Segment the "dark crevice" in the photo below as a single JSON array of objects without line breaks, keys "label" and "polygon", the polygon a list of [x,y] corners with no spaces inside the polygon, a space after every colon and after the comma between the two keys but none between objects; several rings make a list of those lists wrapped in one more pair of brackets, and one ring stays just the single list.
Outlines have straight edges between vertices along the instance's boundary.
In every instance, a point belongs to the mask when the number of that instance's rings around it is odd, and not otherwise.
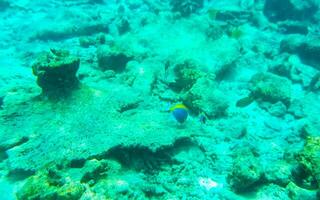
[{"label": "dark crevice", "polygon": [[[184,138],[176,141],[173,145],[162,147],[155,151],[153,151],[149,148],[145,146],[124,146],[120,145],[113,148],[108,151],[102,155],[98,156],[98,159],[113,159],[117,161],[122,164],[122,166],[126,168],[131,169],[138,171],[142,171],[146,173],[155,173],[159,171],[164,167],[169,165],[179,164],[172,157],[178,152],[186,149],[196,145],[190,138]],[[97,156],[94,157],[97,158]]]},{"label": "dark crevice", "polygon": [[0,162],[8,158],[8,156],[6,152],[8,150],[17,146],[19,146],[29,141],[29,138],[24,136],[17,140],[12,142],[8,142],[7,144],[0,145]]},{"label": "dark crevice", "polygon": [[12,182],[14,182],[26,179],[27,178],[30,176],[34,175],[35,172],[30,170],[19,169],[15,169],[15,170],[10,171],[7,176],[8,180]]},{"label": "dark crevice", "polygon": [[74,159],[70,161],[70,167],[73,168],[82,168],[85,164],[86,160],[84,159]]}]

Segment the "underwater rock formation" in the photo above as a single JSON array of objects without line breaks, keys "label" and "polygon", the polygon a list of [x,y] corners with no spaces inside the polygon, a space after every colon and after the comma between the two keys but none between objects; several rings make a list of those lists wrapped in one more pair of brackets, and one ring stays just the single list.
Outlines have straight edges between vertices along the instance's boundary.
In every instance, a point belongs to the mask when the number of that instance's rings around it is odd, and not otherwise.
[{"label": "underwater rock formation", "polygon": [[101,45],[97,50],[97,55],[99,68],[104,71],[107,70],[112,70],[116,72],[122,72],[126,67],[126,65],[132,58],[124,53],[117,50],[106,45]]},{"label": "underwater rock formation", "polygon": [[207,117],[211,118],[220,117],[226,114],[226,110],[228,107],[228,101],[225,95],[220,90],[216,88],[216,84],[211,80],[206,78],[200,78],[192,87],[183,97],[183,99],[186,105],[192,112],[199,113],[203,112],[205,113]]},{"label": "underwater rock formation", "polygon": [[314,91],[318,89],[319,89],[319,79],[320,75],[314,67],[307,65],[303,63],[302,62],[298,55],[292,55],[284,53],[280,58],[279,61],[275,62],[275,65],[271,67],[271,71],[281,76],[284,76],[288,78],[293,82],[295,83],[299,83],[305,88],[308,90]]},{"label": "underwater rock formation", "polygon": [[259,73],[254,75],[251,79],[251,95],[256,99],[262,99],[263,101],[267,101],[273,103],[275,103],[279,101],[283,102],[287,107],[290,103],[291,99],[291,82],[286,78],[270,73]]},{"label": "underwater rock formation", "polygon": [[315,37],[311,37],[307,38],[302,36],[297,35],[293,35],[291,36],[286,38],[281,41],[280,48],[282,52],[286,52],[296,54],[298,54],[300,58],[301,58],[303,62],[316,68],[316,69],[320,69],[320,39]]},{"label": "underwater rock formation", "polygon": [[203,7],[203,0],[171,0],[170,4],[171,4],[173,11],[178,12],[180,12],[183,17],[186,17],[190,15]]},{"label": "underwater rock formation", "polygon": [[32,65],[33,74],[37,77],[37,83],[42,89],[42,93],[47,96],[56,97],[63,96],[71,92],[71,91],[79,86],[79,82],[76,76],[77,71],[79,68],[80,62],[80,58],[70,55],[68,51],[51,49],[51,51],[43,54],[44,55],[39,56],[38,60]]},{"label": "underwater rock formation", "polygon": [[278,23],[278,27],[280,32],[286,34],[298,34],[307,35],[309,32],[308,25],[305,23],[298,21],[283,21]]},{"label": "underwater rock formation", "polygon": [[314,15],[317,11],[317,7],[316,3],[312,0],[284,0],[280,1],[276,0],[266,0],[266,2],[264,8],[264,13],[270,21],[274,22],[288,20],[310,20]]}]

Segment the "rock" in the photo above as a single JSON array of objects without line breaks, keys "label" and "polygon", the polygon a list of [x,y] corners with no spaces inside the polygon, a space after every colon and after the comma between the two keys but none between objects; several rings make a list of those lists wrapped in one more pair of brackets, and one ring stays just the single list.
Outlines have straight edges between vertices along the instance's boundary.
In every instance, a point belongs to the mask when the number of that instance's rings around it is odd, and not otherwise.
[{"label": "rock", "polygon": [[304,60],[304,62],[313,66],[319,70],[320,70],[320,55],[320,39],[318,38],[309,38],[302,44],[301,48],[298,53],[300,57]]},{"label": "rock", "polygon": [[280,45],[280,49],[282,52],[286,52],[294,54],[298,54],[302,61],[306,64],[310,65],[319,70],[320,68],[320,55],[319,57],[320,51],[320,39],[315,37],[308,37],[308,38],[296,35],[292,36],[290,36],[285,39],[282,40]]},{"label": "rock", "polygon": [[222,116],[226,114],[226,111],[229,105],[228,106],[228,101],[226,96],[223,92],[218,89],[217,88],[216,84],[211,80],[207,78],[201,78],[196,81],[196,82],[188,92],[183,96],[183,100],[186,106],[192,111],[196,113],[200,113],[203,112],[209,118],[221,117]]},{"label": "rock", "polygon": [[310,121],[306,122],[306,124],[301,128],[301,132],[302,136],[306,138],[309,137],[314,137],[319,136],[320,124],[320,123],[317,119],[316,121]]},{"label": "rock", "polygon": [[79,43],[81,47],[87,48],[91,46],[100,45],[105,44],[106,40],[106,38],[104,34],[100,34],[94,37],[92,36],[83,36],[79,38]]},{"label": "rock", "polygon": [[90,181],[94,181],[91,183],[95,183],[96,182],[107,172],[108,166],[106,162],[102,162],[94,159],[94,160],[87,161],[84,167],[83,172],[84,173],[81,179],[82,184],[83,183],[86,183]]},{"label": "rock", "polygon": [[218,10],[216,16],[216,20],[222,21],[232,25],[237,26],[244,24],[252,19],[253,16],[251,11],[236,9],[224,9],[226,10],[221,9],[223,10]]},{"label": "rock", "polygon": [[204,0],[171,0],[170,3],[172,7],[173,11],[178,12],[184,17],[188,17],[190,15],[194,13],[203,7]]},{"label": "rock", "polygon": [[251,84],[250,89],[255,99],[259,99],[273,103],[280,101],[286,105],[287,107],[290,103],[291,99],[291,89],[292,85],[290,81],[286,78],[270,73],[256,73],[251,79]]},{"label": "rock", "polygon": [[268,103],[265,108],[266,108],[269,113],[274,116],[278,117],[282,117],[286,114],[287,110],[287,108],[281,101],[277,101],[279,102],[272,104]]},{"label": "rock", "polygon": [[126,66],[127,63],[131,60],[131,56],[129,56],[124,53],[119,51],[120,50],[113,49],[106,45],[101,45],[97,50],[98,65],[100,69],[104,71],[107,70],[112,70],[116,72],[121,72],[125,70]]},{"label": "rock", "polygon": [[152,93],[156,87],[160,84],[159,77],[159,71],[163,66],[161,62],[153,61],[146,59],[145,60],[141,62],[133,61],[128,62],[126,69],[126,73],[121,76],[121,80],[122,78],[126,79],[125,82],[135,90],[135,93],[148,94]]},{"label": "rock", "polygon": [[289,35],[282,40],[280,44],[280,48],[281,52],[287,52],[293,54],[294,54],[300,51],[302,49],[300,49],[303,43],[305,42],[306,38],[304,36],[300,35]]},{"label": "rock", "polygon": [[318,200],[317,195],[317,191],[313,190],[315,191],[304,189],[299,187],[295,184],[292,182],[290,182],[287,186],[286,188],[288,191],[290,199],[295,200],[300,200],[304,199],[313,200]]},{"label": "rock", "polygon": [[317,11],[318,7],[314,1],[310,0],[284,0],[280,1],[276,0],[266,0],[264,8],[264,13],[269,20],[273,22],[288,20],[311,20]]},{"label": "rock", "polygon": [[308,29],[308,25],[304,23],[297,21],[291,21],[285,20],[287,21],[280,22],[278,23],[278,27],[280,32],[286,34],[298,34],[307,35],[309,31]]},{"label": "rock", "polygon": [[260,188],[257,194],[257,198],[255,199],[259,199],[272,200],[270,199],[277,200],[291,200],[288,195],[288,193],[285,188],[282,187],[278,185],[274,184],[271,184],[264,186]]},{"label": "rock", "polygon": [[109,31],[108,26],[109,23],[106,23],[107,19],[105,19],[106,21],[95,20],[89,19],[82,19],[81,24],[78,28],[73,27],[72,23],[69,24],[71,25],[61,26],[62,25],[57,26],[53,25],[54,26],[46,26],[42,29],[37,31],[32,35],[31,34],[30,39],[31,41],[38,40],[43,40],[45,41],[50,40],[57,41],[69,38],[76,37],[92,35],[98,33],[104,32],[104,33]]},{"label": "rock", "polygon": [[304,111],[304,102],[300,101],[302,100],[296,99],[292,101],[289,108],[288,107],[288,112],[290,113],[297,118],[302,118],[306,116],[306,115]]},{"label": "rock", "polygon": [[215,40],[220,39],[223,35],[224,33],[225,35],[223,27],[219,24],[210,24],[206,31],[205,32],[207,37],[213,40]]},{"label": "rock", "polygon": [[20,137],[11,138],[11,139],[3,141],[0,142],[0,151],[5,151],[16,146],[18,146],[28,141],[29,139],[29,138],[24,136],[20,136]]},{"label": "rock", "polygon": [[295,55],[283,54],[275,61],[275,65],[270,68],[272,72],[278,75],[287,77],[288,78],[293,82],[302,84],[303,87],[307,90],[312,90],[310,91],[316,90],[319,88],[318,83],[320,75],[314,67],[302,63],[301,60],[298,55]]},{"label": "rock", "polygon": [[79,68],[80,63],[80,59],[77,57],[69,55],[69,51],[51,49],[51,52],[47,52],[40,56],[36,62],[32,66],[33,73],[37,78],[37,84],[42,88],[42,92],[44,95],[58,97],[62,95],[63,96],[70,93],[71,91],[79,86],[79,82],[76,76],[77,71]]},{"label": "rock", "polygon": [[284,162],[278,162],[274,164],[272,164],[266,167],[264,175],[265,178],[268,182],[282,186],[286,186],[290,181],[291,175],[291,166],[288,164]]},{"label": "rock", "polygon": [[262,175],[262,171],[261,171],[259,162],[258,162],[257,158],[254,157],[252,153],[248,152],[242,152],[240,151],[237,157],[234,161],[232,169],[230,173],[227,178],[229,184],[233,191],[238,192],[244,192],[251,189],[256,186],[261,179]]}]

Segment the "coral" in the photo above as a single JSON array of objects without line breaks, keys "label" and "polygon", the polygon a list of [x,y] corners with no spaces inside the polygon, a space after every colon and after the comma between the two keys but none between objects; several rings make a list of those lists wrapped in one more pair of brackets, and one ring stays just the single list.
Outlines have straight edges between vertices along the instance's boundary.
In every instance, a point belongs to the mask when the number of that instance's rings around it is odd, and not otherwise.
[{"label": "coral", "polygon": [[74,56],[71,56],[68,51],[51,49],[50,52],[43,53],[32,66],[33,73],[37,78],[37,83],[42,89],[42,94],[50,96],[59,96],[68,93],[79,86],[79,82],[76,76],[76,73],[79,68],[80,63],[80,59]]},{"label": "coral", "polygon": [[305,174],[305,177],[311,176],[313,178],[310,180],[314,180],[317,182],[315,183],[310,183],[311,187],[319,189],[320,187],[320,164],[319,166],[320,160],[320,137],[315,137],[317,136],[311,137],[307,137],[306,142],[302,151],[297,155],[297,159],[299,163],[302,168],[303,174]]},{"label": "coral", "polygon": [[207,117],[212,118],[222,116],[225,114],[226,110],[228,107],[228,102],[226,97],[221,91],[217,89],[215,83],[211,80],[207,78],[204,77],[197,80],[197,81],[192,87],[183,97],[184,102],[186,105],[192,112],[199,113],[204,112]]},{"label": "coral", "polygon": [[182,64],[179,64],[175,66],[174,70],[176,78],[174,83],[171,84],[171,87],[176,90],[188,90],[195,84],[198,79],[206,75],[201,71],[196,68],[196,66],[189,61],[187,61]]},{"label": "coral", "polygon": [[171,0],[171,2],[170,2],[173,9],[173,11],[180,12],[182,16],[186,17],[190,15],[203,7],[203,0]]},{"label": "coral", "polygon": [[57,199],[66,200],[76,200],[80,199],[80,198],[84,192],[85,189],[83,185],[77,182],[71,182],[64,184],[62,187],[57,190]]},{"label": "coral", "polygon": [[114,48],[110,48],[109,46],[105,45],[101,45],[97,50],[98,65],[100,69],[104,71],[107,70],[113,70],[116,72],[121,72],[125,69],[127,64],[131,59],[131,57],[120,51]]},{"label": "coral", "polygon": [[46,169],[40,170],[34,175],[28,178],[20,190],[19,189],[16,195],[18,200],[36,200],[40,199],[50,200],[54,200],[58,199],[63,200],[75,200],[79,199],[84,192],[85,189],[83,185],[78,182],[69,180],[70,181],[65,181],[63,177],[55,166],[50,166]]},{"label": "coral", "polygon": [[286,78],[270,73],[256,73],[251,79],[251,87],[250,87],[252,94],[255,98],[256,99],[262,99],[263,101],[267,101],[273,103],[275,103],[279,101],[283,102],[287,107],[290,103],[291,97],[291,82]]},{"label": "coral", "polygon": [[237,156],[233,164],[232,170],[230,174],[228,176],[228,181],[232,189],[236,192],[243,192],[255,186],[260,180],[262,176],[262,173],[258,161],[250,151],[244,151],[246,152],[239,151]]}]

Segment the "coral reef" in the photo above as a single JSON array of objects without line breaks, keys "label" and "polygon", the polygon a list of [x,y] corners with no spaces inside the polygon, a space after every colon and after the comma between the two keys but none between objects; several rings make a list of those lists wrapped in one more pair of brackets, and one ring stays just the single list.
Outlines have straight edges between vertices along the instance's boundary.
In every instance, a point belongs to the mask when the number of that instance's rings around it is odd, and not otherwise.
[{"label": "coral reef", "polygon": [[63,96],[79,86],[79,82],[76,76],[77,71],[79,68],[80,63],[80,59],[74,56],[70,55],[68,51],[52,49],[50,52],[45,53],[38,58],[36,62],[32,66],[33,73],[37,78],[37,83],[42,89],[42,94],[49,96],[54,96],[56,97]]},{"label": "coral reef", "polygon": [[[0,0],[0,39],[0,75],[0,200],[29,199],[79,199],[84,200],[125,199],[204,199],[309,199],[320,199],[319,183],[320,81],[319,0],[219,0],[214,1],[192,0],[125,0],[108,1],[104,0],[57,1]],[[55,47],[51,51],[42,53],[51,47]]]}]

